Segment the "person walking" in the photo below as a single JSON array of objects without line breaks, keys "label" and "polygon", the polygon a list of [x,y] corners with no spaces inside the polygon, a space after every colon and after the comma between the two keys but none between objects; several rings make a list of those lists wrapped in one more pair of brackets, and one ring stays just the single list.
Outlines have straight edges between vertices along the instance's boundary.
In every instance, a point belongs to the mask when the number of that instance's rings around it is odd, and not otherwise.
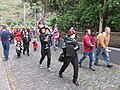
[{"label": "person walking", "polygon": [[37,40],[35,40],[32,42],[34,51],[36,51],[38,47],[38,45]]},{"label": "person walking", "polygon": [[98,66],[99,66],[98,62],[101,55],[103,56],[103,58],[106,62],[108,68],[114,67],[110,64],[109,53],[111,50],[108,50],[108,47],[110,39],[110,35],[111,29],[109,27],[105,27],[105,29],[103,33],[99,36],[98,41],[98,47],[96,52],[96,56],[95,65]]},{"label": "person walking", "polygon": [[92,67],[94,63],[94,53],[93,48],[94,46],[91,41],[91,35],[90,37],[91,33],[91,30],[90,29],[86,29],[84,39],[83,38],[84,42],[84,51],[83,56],[80,60],[78,66],[81,67],[82,67],[82,63],[88,55],[90,59],[89,65],[89,69],[93,71],[94,71],[96,70],[92,68]]},{"label": "person walking", "polygon": [[[50,69],[51,59],[51,51],[50,47],[52,42],[51,40],[51,36],[48,31],[48,28],[42,27],[40,30],[40,35],[39,36],[41,44],[41,57],[39,62],[39,66],[42,67],[42,63],[45,57],[47,56],[47,69],[50,71],[52,71],[51,67]],[[47,33],[46,34],[46,32],[47,32]]]},{"label": "person walking", "polygon": [[4,56],[6,62],[9,58],[9,54],[10,44],[9,40],[10,36],[10,32],[8,31],[6,26],[4,25],[3,24],[3,28],[1,32],[1,40],[3,48]]},{"label": "person walking", "polygon": [[22,39],[23,43],[23,49],[24,47],[23,52],[24,56],[25,54],[26,49],[27,50],[27,54],[29,57],[30,53],[29,55],[29,49],[31,38],[29,33],[27,29],[25,29],[25,33],[24,31]]},{"label": "person walking", "polygon": [[70,63],[72,64],[74,69],[73,82],[76,86],[79,86],[79,84],[77,80],[78,76],[78,58],[77,53],[76,53],[79,48],[79,46],[76,40],[75,39],[75,32],[71,31],[69,31],[68,34],[67,38],[66,36],[64,40],[64,45],[63,52],[65,56],[63,61],[63,65],[60,70],[59,73],[59,77],[62,78],[63,78],[63,74],[62,76],[63,73]]},{"label": "person walking", "polygon": [[58,50],[58,44],[60,37],[60,32],[59,34],[58,29],[59,28],[55,27],[53,33],[52,32],[53,44],[55,52],[57,48]]}]

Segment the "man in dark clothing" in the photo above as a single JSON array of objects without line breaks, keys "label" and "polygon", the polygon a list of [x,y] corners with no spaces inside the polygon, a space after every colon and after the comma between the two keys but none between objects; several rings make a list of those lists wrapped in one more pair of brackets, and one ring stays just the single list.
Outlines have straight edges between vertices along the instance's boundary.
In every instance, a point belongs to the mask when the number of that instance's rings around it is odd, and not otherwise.
[{"label": "man in dark clothing", "polygon": [[7,62],[9,55],[10,44],[9,41],[10,33],[6,28],[6,26],[3,26],[3,29],[1,33],[1,39],[3,47],[4,53],[5,62],[6,60]]},{"label": "man in dark clothing", "polygon": [[52,42],[51,41],[50,34],[49,36],[46,32],[46,28],[44,27],[43,26],[40,30],[40,36],[39,36],[41,44],[41,56],[42,56],[39,63],[40,67],[42,67],[42,63],[45,57],[46,55],[48,60],[47,61],[47,67],[49,71],[52,71],[50,67],[51,57],[51,52],[50,47]]},{"label": "man in dark clothing", "polygon": [[26,30],[28,29],[26,29],[23,36],[22,41],[23,39],[23,46],[24,50],[23,48],[23,53],[25,56],[25,52],[27,49],[27,54],[29,57],[29,47],[31,39],[30,36],[29,32]]},{"label": "man in dark clothing", "polygon": [[75,39],[75,32],[71,31],[68,32],[68,37],[67,37],[64,39],[65,45],[64,49],[63,47],[63,52],[65,56],[64,59],[63,63],[64,61],[64,63],[59,72],[59,77],[62,78],[63,78],[62,74],[71,62],[74,68],[73,83],[77,86],[79,86],[79,83],[77,82],[78,74],[78,57],[76,52],[79,48],[79,46],[76,40]]}]

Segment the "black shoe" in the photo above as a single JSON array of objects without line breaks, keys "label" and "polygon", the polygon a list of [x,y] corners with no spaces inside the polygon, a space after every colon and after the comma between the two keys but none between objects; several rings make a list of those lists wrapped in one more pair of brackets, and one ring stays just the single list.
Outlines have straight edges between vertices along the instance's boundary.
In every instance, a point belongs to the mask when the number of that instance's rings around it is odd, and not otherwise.
[{"label": "black shoe", "polygon": [[90,67],[91,72],[92,71],[94,71],[96,70]]},{"label": "black shoe", "polygon": [[77,86],[79,86],[79,85],[78,81],[73,79],[73,83]]},{"label": "black shoe", "polygon": [[26,55],[31,56],[29,54]]},{"label": "black shoe", "polygon": [[94,65],[99,66],[101,65],[94,63]]},{"label": "black shoe", "polygon": [[63,78],[63,76],[60,72],[59,74],[59,77],[62,78]]},{"label": "black shoe", "polygon": [[114,67],[111,65],[107,65],[108,68]]}]

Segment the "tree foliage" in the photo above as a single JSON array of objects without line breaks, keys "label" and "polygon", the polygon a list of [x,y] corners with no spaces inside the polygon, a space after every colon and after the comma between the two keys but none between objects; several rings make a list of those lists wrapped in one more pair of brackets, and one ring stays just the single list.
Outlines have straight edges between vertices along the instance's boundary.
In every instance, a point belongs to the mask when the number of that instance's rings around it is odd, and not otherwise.
[{"label": "tree foliage", "polygon": [[[114,31],[120,31],[120,0],[35,0],[37,2],[42,2],[43,6],[45,6],[46,9],[44,10],[52,11],[57,13],[57,16],[51,20],[50,19],[51,25],[55,25],[53,24],[58,23],[58,25],[61,30],[71,28],[69,27],[74,26],[80,29],[81,28],[83,29],[85,26],[89,24],[91,27],[96,28],[97,32],[98,31],[99,25],[99,17],[102,16],[103,20],[103,26],[110,26],[113,32]],[[26,0],[24,1],[29,1],[33,2],[34,0]]]}]

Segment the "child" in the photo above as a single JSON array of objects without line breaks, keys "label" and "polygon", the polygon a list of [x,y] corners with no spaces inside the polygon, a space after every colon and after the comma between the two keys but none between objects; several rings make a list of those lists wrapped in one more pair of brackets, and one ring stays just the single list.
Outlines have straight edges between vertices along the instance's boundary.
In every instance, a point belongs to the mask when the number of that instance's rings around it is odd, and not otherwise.
[{"label": "child", "polygon": [[38,47],[38,45],[35,39],[33,42],[33,48],[35,52]]},{"label": "child", "polygon": [[17,58],[21,57],[21,55],[22,47],[21,42],[17,42],[16,47]]},{"label": "child", "polygon": [[52,45],[52,39],[51,41],[52,34],[50,32],[49,28],[45,28],[46,31],[45,35],[46,33],[46,39],[48,39],[48,43],[47,41],[45,49],[48,49],[50,45],[51,47]]}]

